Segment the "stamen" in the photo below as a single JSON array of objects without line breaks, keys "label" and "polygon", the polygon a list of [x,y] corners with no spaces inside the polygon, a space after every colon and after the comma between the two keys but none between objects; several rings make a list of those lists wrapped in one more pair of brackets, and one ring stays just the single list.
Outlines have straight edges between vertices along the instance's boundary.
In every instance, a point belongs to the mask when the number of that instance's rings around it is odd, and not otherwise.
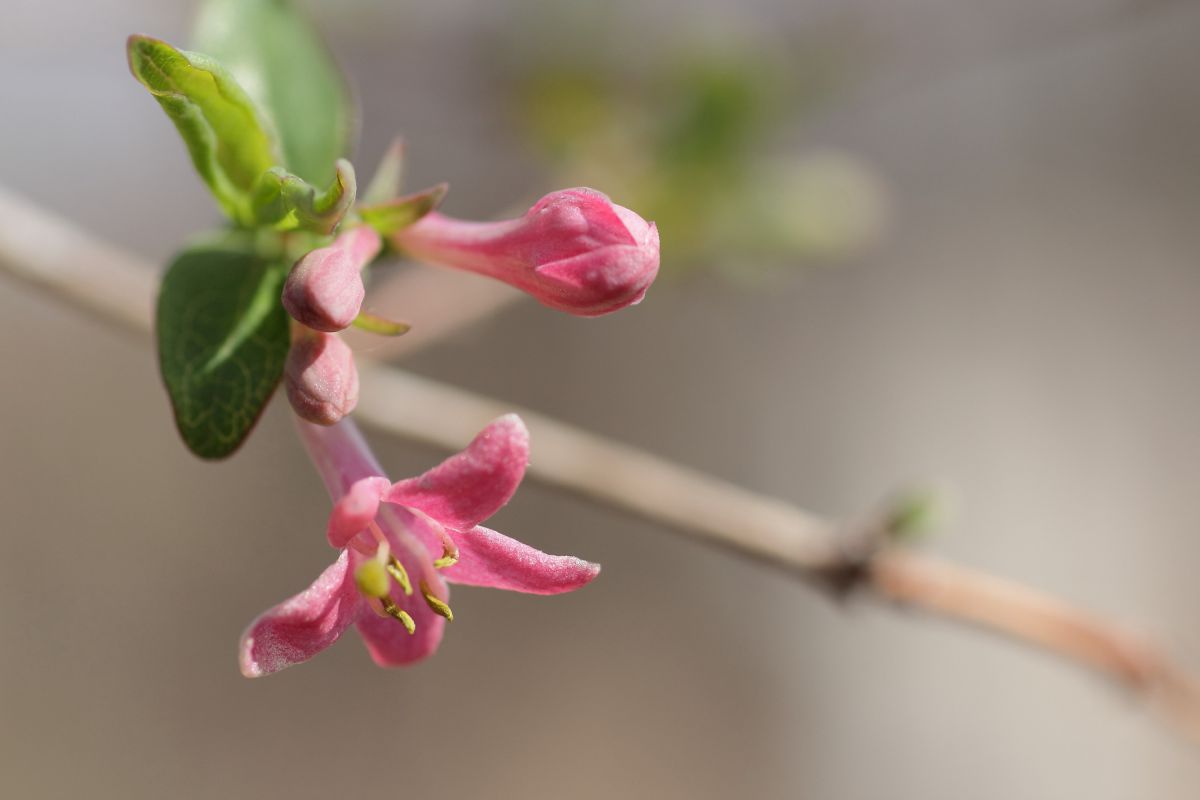
[{"label": "stamen", "polygon": [[390,556],[386,565],[386,570],[396,581],[404,592],[407,597],[413,595],[413,587],[407,572],[402,563],[395,556]]},{"label": "stamen", "polygon": [[405,611],[400,609],[388,596],[380,599],[383,610],[391,617],[401,622],[404,626],[410,635],[414,634],[416,627],[415,622],[411,616]]},{"label": "stamen", "polygon": [[431,591],[426,583],[422,580],[420,587],[425,600],[427,604],[433,612],[443,617],[448,621],[452,622],[454,617],[451,608],[443,601],[435,595]]},{"label": "stamen", "polygon": [[434,561],[434,567],[438,569],[442,569],[450,567],[457,563],[459,559],[459,553],[457,547],[447,535],[443,542],[443,556]]}]

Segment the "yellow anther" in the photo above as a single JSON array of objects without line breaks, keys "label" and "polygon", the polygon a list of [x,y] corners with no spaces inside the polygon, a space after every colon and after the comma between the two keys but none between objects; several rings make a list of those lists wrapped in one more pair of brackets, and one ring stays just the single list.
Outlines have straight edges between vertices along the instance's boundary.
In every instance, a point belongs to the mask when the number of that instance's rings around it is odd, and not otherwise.
[{"label": "yellow anther", "polygon": [[405,568],[401,562],[393,556],[390,556],[386,565],[386,570],[396,581],[404,592],[406,596],[411,596],[413,592],[412,584]]},{"label": "yellow anther", "polygon": [[427,604],[433,612],[443,617],[448,621],[453,621],[453,613],[450,607],[442,600],[434,594],[423,580],[420,585],[424,598]]},{"label": "yellow anther", "polygon": [[401,609],[388,597],[383,597],[381,601],[382,608],[386,614],[402,623],[410,635],[414,634],[416,627],[415,622],[407,612]]},{"label": "yellow anther", "polygon": [[360,592],[369,597],[384,598],[389,594],[390,585],[388,574],[383,564],[376,560],[372,559],[361,564],[355,572],[355,581]]},{"label": "yellow anther", "polygon": [[443,556],[434,561],[434,567],[438,569],[442,569],[450,567],[457,563],[459,558],[459,553],[457,547],[450,541],[448,540],[443,543]]}]

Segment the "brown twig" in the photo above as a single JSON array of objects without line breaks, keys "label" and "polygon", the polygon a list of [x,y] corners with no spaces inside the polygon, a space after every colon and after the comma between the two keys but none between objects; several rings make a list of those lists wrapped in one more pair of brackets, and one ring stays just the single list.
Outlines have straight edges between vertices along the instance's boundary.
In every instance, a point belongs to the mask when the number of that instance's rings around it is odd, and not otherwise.
[{"label": "brown twig", "polygon": [[991,631],[1048,651],[1092,670],[1156,704],[1190,735],[1200,742],[1200,687],[1151,644],[1135,637],[1109,621],[1076,608],[1055,597],[1023,585],[976,570],[902,550],[882,550],[868,562],[866,585],[877,597],[897,605]]},{"label": "brown twig", "polygon": [[[1195,680],[1156,649],[1112,623],[1031,588],[984,573],[886,545],[883,537],[850,538],[834,523],[793,506],[527,410],[364,360],[359,369],[363,390],[357,415],[376,427],[405,438],[448,449],[459,449],[491,418],[516,409],[529,425],[536,447],[529,474],[543,482],[663,525],[685,536],[747,556],[837,593],[850,593],[1000,634],[1089,668],[1153,703],[1195,740],[1200,741],[1200,689]],[[143,333],[149,332],[156,272],[139,260],[85,234],[73,225],[0,190],[0,268],[106,321]]]}]

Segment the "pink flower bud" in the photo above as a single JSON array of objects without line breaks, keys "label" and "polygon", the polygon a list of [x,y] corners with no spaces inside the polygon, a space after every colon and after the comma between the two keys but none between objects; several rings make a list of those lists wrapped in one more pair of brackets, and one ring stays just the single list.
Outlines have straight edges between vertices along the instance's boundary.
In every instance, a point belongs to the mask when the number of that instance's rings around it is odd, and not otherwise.
[{"label": "pink flower bud", "polygon": [[358,375],[351,350],[337,335],[299,328],[289,351],[284,374],[287,397],[295,412],[300,418],[319,425],[332,425],[351,412],[357,404],[359,389]]},{"label": "pink flower bud", "polygon": [[341,330],[350,325],[358,314],[364,297],[364,288],[361,272],[380,250],[382,243],[378,234],[368,226],[360,226],[342,233],[331,245],[311,251],[296,263],[289,274],[282,293],[282,302],[289,314],[300,323],[315,330],[330,332]]},{"label": "pink flower bud", "polygon": [[466,222],[433,212],[394,235],[394,242],[418,260],[472,271],[497,279],[529,293],[545,305],[580,316],[600,316],[640,302],[659,268],[659,237],[656,227],[628,209],[613,203],[603,194],[585,187],[554,192],[542,198],[520,219],[490,223]]}]

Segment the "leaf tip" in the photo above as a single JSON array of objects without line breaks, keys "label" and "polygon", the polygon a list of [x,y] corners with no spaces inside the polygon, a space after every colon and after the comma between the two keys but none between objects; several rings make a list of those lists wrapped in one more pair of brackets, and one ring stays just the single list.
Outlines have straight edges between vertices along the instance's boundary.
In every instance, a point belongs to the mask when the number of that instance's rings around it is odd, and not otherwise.
[{"label": "leaf tip", "polygon": [[137,62],[144,55],[143,51],[148,43],[154,40],[142,34],[130,34],[126,40],[126,50],[127,64],[132,75],[139,80],[141,79]]},{"label": "leaf tip", "polygon": [[335,178],[342,190],[350,199],[352,205],[357,191],[356,175],[352,164],[347,158],[338,158],[335,163]]},{"label": "leaf tip", "polygon": [[164,88],[156,86],[152,78],[161,71],[161,66],[155,70],[147,70],[147,66],[157,66],[155,58],[161,59],[163,55],[179,55],[179,51],[168,43],[162,40],[141,34],[131,34],[126,41],[126,49],[127,61],[131,74],[153,94],[161,94]]}]

